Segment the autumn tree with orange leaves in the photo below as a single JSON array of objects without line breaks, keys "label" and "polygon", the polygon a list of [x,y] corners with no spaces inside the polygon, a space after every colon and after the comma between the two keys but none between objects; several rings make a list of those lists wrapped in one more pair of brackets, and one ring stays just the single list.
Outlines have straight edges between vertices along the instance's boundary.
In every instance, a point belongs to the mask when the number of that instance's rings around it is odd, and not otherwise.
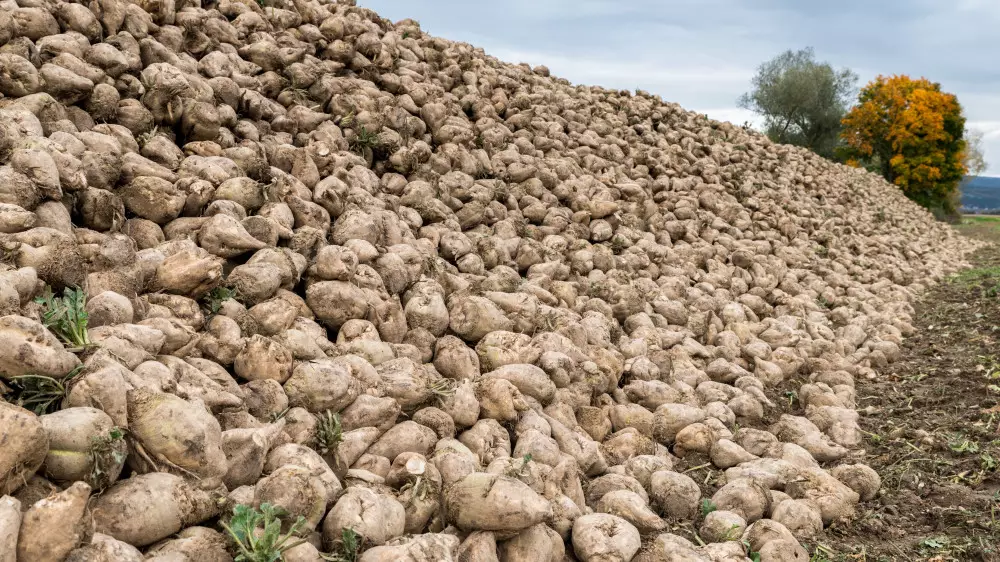
[{"label": "autumn tree with orange leaves", "polygon": [[858,102],[843,119],[842,137],[846,144],[843,154],[853,166],[865,164],[878,170],[889,181],[900,187],[909,198],[933,211],[953,216],[957,211],[957,188],[966,171],[964,130],[965,120],[956,96],[941,91],[940,85],[922,78],[915,80],[905,76],[880,76],[860,90]]}]

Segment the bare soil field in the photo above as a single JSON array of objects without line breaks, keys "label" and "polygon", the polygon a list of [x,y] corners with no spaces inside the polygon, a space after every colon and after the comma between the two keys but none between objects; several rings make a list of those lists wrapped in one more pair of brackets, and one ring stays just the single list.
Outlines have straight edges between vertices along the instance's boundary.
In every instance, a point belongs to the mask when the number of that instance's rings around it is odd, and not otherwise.
[{"label": "bare soil field", "polygon": [[[1000,377],[1000,249],[992,245],[973,254],[973,268],[956,275],[927,293],[916,307],[915,324],[918,333],[904,341],[903,358],[876,380],[858,380],[858,406],[865,438],[863,460],[882,475],[884,485],[877,498],[859,510],[860,517],[849,526],[828,528],[828,536],[813,548],[813,560],[878,561],[913,560],[949,561],[958,560],[1000,561]],[[1000,218],[968,217],[957,228],[968,236],[992,242],[1000,241]]]}]

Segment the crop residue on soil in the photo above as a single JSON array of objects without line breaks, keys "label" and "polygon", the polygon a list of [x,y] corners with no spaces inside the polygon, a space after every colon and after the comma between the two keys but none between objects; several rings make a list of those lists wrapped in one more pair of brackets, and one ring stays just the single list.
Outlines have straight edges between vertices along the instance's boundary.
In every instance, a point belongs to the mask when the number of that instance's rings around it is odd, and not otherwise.
[{"label": "crop residue on soil", "polygon": [[[823,544],[830,550],[828,560],[896,560],[1000,560],[1000,350],[1000,249],[993,245],[972,255],[973,269],[964,271],[928,292],[916,306],[915,333],[904,342],[903,357],[875,380],[858,380],[858,401],[866,455],[861,460],[879,472],[884,481],[880,496],[859,510],[859,517],[851,526],[830,528]],[[961,227],[970,235],[993,240],[998,236],[992,224],[972,224]]]}]

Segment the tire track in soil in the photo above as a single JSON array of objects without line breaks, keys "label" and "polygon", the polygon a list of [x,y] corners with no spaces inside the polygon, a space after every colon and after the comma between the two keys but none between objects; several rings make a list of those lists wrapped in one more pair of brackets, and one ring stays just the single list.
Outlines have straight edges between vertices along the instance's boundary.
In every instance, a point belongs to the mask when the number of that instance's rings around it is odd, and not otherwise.
[{"label": "tire track in soil", "polygon": [[[1000,561],[1000,351],[1000,247],[992,244],[969,257],[974,267],[929,290],[915,306],[915,333],[904,341],[901,360],[881,370],[878,380],[857,380],[857,405],[865,438],[864,449],[857,461],[867,463],[884,478],[878,498],[858,506],[858,518],[849,525],[831,527],[811,550],[814,562],[853,561]],[[966,233],[978,237],[1000,238],[1000,229],[979,224]]]}]

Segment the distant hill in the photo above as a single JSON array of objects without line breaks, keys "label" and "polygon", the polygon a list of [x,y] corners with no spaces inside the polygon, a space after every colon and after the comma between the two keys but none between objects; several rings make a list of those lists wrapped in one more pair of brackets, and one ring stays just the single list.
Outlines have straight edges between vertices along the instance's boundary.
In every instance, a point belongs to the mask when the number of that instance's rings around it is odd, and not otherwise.
[{"label": "distant hill", "polygon": [[1000,210],[1000,177],[993,177],[978,176],[967,178],[960,187],[961,191],[962,212],[981,212],[987,210]]}]

